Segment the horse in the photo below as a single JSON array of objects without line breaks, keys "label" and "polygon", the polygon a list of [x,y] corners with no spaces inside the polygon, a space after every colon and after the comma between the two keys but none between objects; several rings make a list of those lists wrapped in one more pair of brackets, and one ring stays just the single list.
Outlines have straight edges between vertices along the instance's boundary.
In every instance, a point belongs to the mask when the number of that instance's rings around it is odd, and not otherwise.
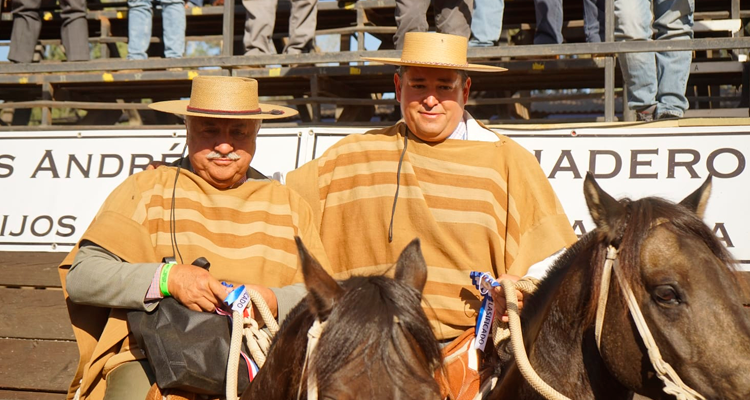
[{"label": "horse", "polygon": [[[341,282],[335,281],[308,252],[298,237],[297,242],[304,280],[309,294],[290,313],[272,342],[265,364],[241,398],[245,399],[347,399],[358,398],[381,399],[438,399],[440,391],[433,377],[436,370],[442,366],[442,357],[439,346],[421,306],[421,294],[426,282],[427,271],[418,238],[411,242],[402,252],[395,266],[395,279],[382,276],[355,276]],[[322,332],[311,333],[323,323]],[[314,350],[308,345],[318,337]]]},{"label": "horse", "polygon": [[[602,189],[589,173],[584,180],[584,195],[596,229],[584,236],[562,255],[539,285],[537,291],[525,300],[522,312],[523,342],[531,364],[543,381],[570,399],[626,400],[635,393],[655,400],[676,398],[664,392],[665,385],[656,372],[635,319],[629,311],[623,287],[629,286],[661,356],[693,395],[680,398],[737,400],[750,398],[750,314],[743,308],[742,289],[732,257],[702,219],[710,192],[710,177],[694,192],[677,204],[655,197],[616,200]],[[485,399],[543,399],[520,374],[516,361],[501,366],[495,354],[488,354],[481,375]],[[610,283],[601,285],[607,256],[615,261]],[[600,343],[597,347],[597,303],[609,288],[599,325]],[[610,246],[620,254],[614,258]],[[498,383],[490,390],[494,376]]]}]

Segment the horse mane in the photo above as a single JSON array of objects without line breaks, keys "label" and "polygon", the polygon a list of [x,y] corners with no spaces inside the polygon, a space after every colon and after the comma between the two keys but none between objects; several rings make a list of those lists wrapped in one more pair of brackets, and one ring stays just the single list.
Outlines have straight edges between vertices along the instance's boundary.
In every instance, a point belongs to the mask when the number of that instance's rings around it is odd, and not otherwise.
[{"label": "horse mane", "polygon": [[[421,296],[415,289],[401,282],[382,276],[356,276],[341,282],[345,291],[328,318],[328,324],[321,337],[311,366],[321,389],[332,383],[333,374],[353,361],[364,363],[363,372],[370,373],[369,364],[381,363],[395,386],[403,392],[417,380],[434,386],[434,391],[438,393],[439,389],[432,376],[422,376],[416,366],[411,365],[405,356],[411,347],[420,351],[424,357],[414,357],[425,363],[420,367],[431,371],[441,366],[442,360],[441,350],[420,304]],[[399,340],[401,333],[408,343]]]},{"label": "horse mane", "polygon": [[[653,227],[661,226],[680,236],[690,236],[699,239],[729,270],[737,270],[736,261],[726,248],[711,230],[695,213],[683,206],[658,197],[647,197],[635,201],[627,198],[621,199],[620,203],[626,206],[627,216],[618,225],[611,228],[617,234],[612,242],[618,248],[619,270],[632,287],[642,285],[639,267],[641,248]],[[526,301],[523,316],[537,316],[550,300],[565,275],[578,258],[591,259],[586,276],[589,281],[583,285],[591,289],[584,308],[580,308],[581,312],[580,318],[585,326],[594,322],[600,289],[599,284],[609,244],[606,239],[613,233],[597,228],[582,237],[558,259],[541,282],[535,294]]]},{"label": "horse mane", "polygon": [[[524,307],[522,310],[523,319],[525,323],[524,332],[526,332],[527,327],[531,322],[529,317],[533,316],[543,317],[544,309],[550,301],[564,277],[568,272],[569,268],[580,255],[585,252],[590,252],[597,237],[596,231],[592,231],[583,236],[561,255],[557,259],[548,271],[546,276],[540,281],[536,290],[528,299],[524,299]],[[579,317],[585,317],[584,313]]]}]

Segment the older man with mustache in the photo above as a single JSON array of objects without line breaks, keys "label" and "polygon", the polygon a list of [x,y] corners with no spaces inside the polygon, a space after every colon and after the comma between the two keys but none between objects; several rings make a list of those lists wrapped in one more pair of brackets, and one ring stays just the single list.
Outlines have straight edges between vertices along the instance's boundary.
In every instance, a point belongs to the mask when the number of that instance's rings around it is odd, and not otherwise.
[{"label": "older man with mustache", "polygon": [[[296,115],[296,110],[258,103],[256,80],[233,77],[195,77],[190,100],[155,103],[151,108],[186,116],[188,156],[177,166],[164,166],[132,175],[111,193],[79,243],[60,266],[60,270],[70,314],[81,356],[79,367],[69,390],[68,398],[118,400],[127,399],[143,400],[154,381],[154,375],[142,352],[132,338],[124,317],[126,310],[154,310],[163,298],[170,296],[192,310],[210,312],[221,307],[229,291],[220,281],[249,285],[261,292],[272,310],[280,318],[304,296],[304,290],[290,284],[302,282],[294,236],[299,236],[325,268],[328,263],[308,206],[299,195],[248,167],[256,151],[256,139],[262,119],[281,118]],[[211,264],[210,271],[190,264],[198,257],[205,257]]]}]

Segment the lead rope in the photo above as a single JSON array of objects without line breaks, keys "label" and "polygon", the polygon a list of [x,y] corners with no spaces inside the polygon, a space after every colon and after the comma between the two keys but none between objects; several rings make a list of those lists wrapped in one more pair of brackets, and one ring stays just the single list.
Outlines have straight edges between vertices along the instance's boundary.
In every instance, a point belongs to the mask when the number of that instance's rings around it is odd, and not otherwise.
[{"label": "lead rope", "polygon": [[[503,322],[498,318],[493,318],[493,328],[492,326],[493,342],[501,365],[513,359],[512,348],[510,352],[505,350],[509,344],[509,340],[511,336],[511,331],[507,322]],[[535,278],[526,276],[514,283],[515,290],[518,290],[526,294],[531,294],[535,292],[538,286],[539,280]],[[498,381],[498,377],[492,377],[489,383],[481,386],[474,400],[481,400],[494,389]]]},{"label": "lead rope", "polygon": [[601,334],[606,306],[612,270],[613,270],[618,283],[623,292],[631,315],[647,350],[650,361],[660,379],[664,384],[664,392],[675,397],[679,400],[706,400],[703,396],[685,384],[670,364],[663,360],[662,356],[639,307],[636,299],[627,281],[623,279],[617,268],[614,268],[617,256],[617,250],[611,244],[608,248],[607,257],[604,267],[601,284],[602,292],[600,296],[596,315],[595,332],[597,345],[601,355]]},{"label": "lead rope", "polygon": [[234,310],[232,316],[232,330],[227,369],[226,400],[234,400],[238,398],[237,393],[238,372],[241,346],[243,336],[244,336],[252,357],[259,369],[264,365],[270,346],[271,338],[278,332],[279,326],[270,309],[261,295],[257,291],[247,288],[247,292],[251,301],[257,308],[271,335],[260,329],[257,322],[252,318],[244,318],[242,312]]},{"label": "lead rope", "polygon": [[507,312],[509,319],[509,324],[511,345],[516,361],[519,370],[528,383],[540,394],[549,400],[571,400],[563,395],[550,386],[540,378],[531,365],[526,352],[523,340],[521,324],[517,301],[515,284],[510,280],[504,279],[499,282],[503,288],[506,299]]}]

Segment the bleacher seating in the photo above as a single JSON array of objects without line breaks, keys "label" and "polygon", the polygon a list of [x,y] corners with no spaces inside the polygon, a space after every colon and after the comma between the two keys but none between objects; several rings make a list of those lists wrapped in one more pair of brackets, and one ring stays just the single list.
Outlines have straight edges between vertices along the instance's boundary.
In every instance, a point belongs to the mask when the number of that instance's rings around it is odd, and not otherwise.
[{"label": "bleacher seating", "polygon": [[[389,107],[373,107],[377,105],[393,106],[394,101],[382,100],[383,93],[392,91],[392,68],[360,63],[358,52],[347,52],[352,47],[363,51],[363,36],[368,33],[381,41],[380,51],[390,51],[395,24],[393,15],[395,0],[363,0],[358,2],[320,1],[317,34],[341,34],[339,52],[299,56],[243,57],[241,40],[244,27],[244,10],[239,1],[234,4],[234,20],[230,34],[233,39],[231,56],[171,60],[156,58],[162,51],[159,35],[161,30],[160,13],[156,12],[150,53],[153,58],[141,63],[123,62],[116,43],[127,42],[127,8],[124,2],[105,3],[89,2],[90,43],[98,45],[104,58],[86,63],[68,63],[48,61],[29,66],[0,64],[0,110],[27,107],[42,108],[42,124],[109,125],[130,115],[130,124],[170,124],[176,121],[160,119],[146,110],[144,99],[156,101],[188,95],[191,78],[197,74],[229,74],[259,78],[261,94],[283,104],[302,105],[302,122],[330,121],[335,107],[353,110],[369,108],[360,118],[364,122],[377,113],[382,121],[399,117]],[[532,41],[535,18],[533,0],[507,0],[502,45],[470,58],[475,61],[505,66],[510,71],[502,74],[475,74],[471,108],[482,119],[545,118],[547,113],[515,112],[535,102],[542,102],[547,94],[557,99],[566,93],[575,96],[601,94],[605,84],[605,58],[586,55],[584,50],[551,59],[547,57],[519,59],[508,55]],[[721,89],[743,84],[744,52],[697,51],[688,90],[693,114],[718,108]],[[750,0],[700,0],[696,0],[696,38],[727,38],[743,35],[741,15],[750,16]],[[187,40],[221,42],[224,6],[210,6],[188,10]],[[568,43],[583,43],[582,3],[566,0],[564,34]],[[48,15],[41,37],[43,44],[59,44],[60,10],[47,9]],[[88,117],[72,121],[52,120],[52,106],[90,110]],[[281,0],[274,37],[281,47],[288,28],[289,2]],[[540,54],[556,54],[555,47],[525,46],[532,53],[538,49]],[[9,39],[11,23],[2,23],[0,27],[0,40]],[[593,114],[603,114],[603,101],[598,101]],[[620,71],[615,67],[616,86],[621,87]],[[2,21],[11,21],[11,14],[3,11]],[[739,3],[732,15],[732,1]],[[26,121],[16,116],[15,124]],[[546,93],[564,89],[564,93]]]}]

